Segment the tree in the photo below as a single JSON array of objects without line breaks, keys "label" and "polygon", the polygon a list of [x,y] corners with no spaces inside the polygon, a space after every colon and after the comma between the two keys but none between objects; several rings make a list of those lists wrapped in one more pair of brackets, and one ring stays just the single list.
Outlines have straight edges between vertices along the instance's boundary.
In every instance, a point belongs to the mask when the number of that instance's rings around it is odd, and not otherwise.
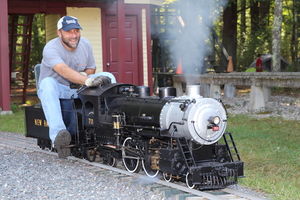
[{"label": "tree", "polygon": [[272,34],[273,35],[272,40],[272,71],[278,72],[279,70],[280,72],[281,57],[280,53],[281,37],[282,17],[282,0],[275,0],[274,14],[274,18]]},{"label": "tree", "polygon": [[33,66],[41,62],[42,56],[43,48],[46,42],[45,35],[45,27],[44,14],[35,14],[32,26],[32,32],[31,49],[30,62],[30,66],[29,64],[30,71],[33,71]]},{"label": "tree", "polygon": [[293,0],[292,15],[292,28],[291,45],[290,49],[291,53],[292,62],[294,65],[294,69],[296,72],[299,64],[298,61],[298,39],[297,37],[299,33],[298,32],[298,26],[299,28],[298,21],[298,11],[300,7],[299,4],[300,6],[299,0],[297,3],[297,0]]},{"label": "tree", "polygon": [[244,46],[245,40],[246,30],[246,26],[247,28],[246,23],[246,0],[240,0],[241,2],[241,17],[240,21],[241,21],[240,25],[241,33],[240,38],[241,36],[241,41],[240,43],[243,48]]},{"label": "tree", "polygon": [[223,16],[223,28],[222,33],[223,41],[223,45],[227,50],[230,56],[232,56],[233,60],[234,66],[236,66],[237,44],[237,0],[230,0],[228,3],[228,4],[224,11]]},{"label": "tree", "polygon": [[250,3],[251,25],[251,36],[254,37],[256,36],[257,32],[259,29],[259,1],[257,0],[251,0]]}]

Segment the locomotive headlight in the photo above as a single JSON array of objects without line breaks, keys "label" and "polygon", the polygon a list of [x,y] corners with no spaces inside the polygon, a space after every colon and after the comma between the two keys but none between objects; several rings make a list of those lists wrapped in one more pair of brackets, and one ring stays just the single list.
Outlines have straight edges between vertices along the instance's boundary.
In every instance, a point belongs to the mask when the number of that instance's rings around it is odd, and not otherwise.
[{"label": "locomotive headlight", "polygon": [[219,125],[221,120],[220,117],[216,116],[212,117],[210,117],[208,121],[212,124],[217,125]]}]

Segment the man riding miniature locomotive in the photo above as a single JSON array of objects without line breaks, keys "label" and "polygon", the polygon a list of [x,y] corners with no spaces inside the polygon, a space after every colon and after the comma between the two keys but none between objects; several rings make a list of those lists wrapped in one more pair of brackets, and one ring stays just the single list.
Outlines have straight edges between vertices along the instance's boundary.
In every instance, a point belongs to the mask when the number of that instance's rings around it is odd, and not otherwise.
[{"label": "man riding miniature locomotive", "polygon": [[81,37],[80,29],[82,29],[77,18],[70,16],[64,16],[57,22],[57,31],[58,37],[53,39],[46,44],[43,51],[43,58],[41,64],[38,88],[38,96],[41,102],[42,106],[49,128],[49,136],[55,149],[57,150],[59,158],[65,158],[70,155],[70,148],[66,147],[71,143],[71,135],[67,130],[62,117],[60,98],[64,99],[77,98],[77,90],[70,87],[71,84],[84,85],[88,87],[93,87],[101,85],[105,83],[115,83],[116,81],[115,77],[110,72],[103,72],[95,74],[95,68],[96,68],[91,45],[86,39]]},{"label": "man riding miniature locomotive", "polygon": [[[107,165],[116,166],[117,161],[122,160],[125,169],[131,173],[137,173],[142,168],[147,176],[154,178],[161,173],[167,182],[174,181],[186,182],[187,187],[203,190],[224,188],[229,185],[236,184],[238,178],[243,176],[243,165],[231,133],[226,131],[228,120],[226,109],[220,100],[212,98],[205,98],[200,95],[200,85],[189,85],[186,95],[176,96],[176,88],[170,87],[160,88],[158,96],[151,96],[149,87],[116,82],[115,78],[112,74],[105,72],[95,74],[95,63],[90,45],[85,38],[80,38],[80,26],[77,19],[66,15],[58,21],[57,31],[59,37],[50,41],[44,48],[38,87],[38,94],[42,105],[37,105],[25,108],[26,128],[26,136],[36,138],[38,146],[42,148],[56,149],[60,158],[65,158],[72,153],[74,157],[84,158],[92,162],[98,157]],[[74,83],[83,86],[78,90],[70,86]]]}]

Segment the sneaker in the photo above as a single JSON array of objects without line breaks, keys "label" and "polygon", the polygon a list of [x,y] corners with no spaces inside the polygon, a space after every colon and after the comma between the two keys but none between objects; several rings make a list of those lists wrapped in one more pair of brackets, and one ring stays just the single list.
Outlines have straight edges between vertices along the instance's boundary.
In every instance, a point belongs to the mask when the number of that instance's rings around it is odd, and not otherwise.
[{"label": "sneaker", "polygon": [[69,132],[68,131],[64,129],[64,130],[59,131],[55,139],[54,143],[54,147],[57,151],[59,159],[60,158],[66,158],[71,154],[70,149],[69,147],[65,147],[70,144],[71,140],[71,136]]}]

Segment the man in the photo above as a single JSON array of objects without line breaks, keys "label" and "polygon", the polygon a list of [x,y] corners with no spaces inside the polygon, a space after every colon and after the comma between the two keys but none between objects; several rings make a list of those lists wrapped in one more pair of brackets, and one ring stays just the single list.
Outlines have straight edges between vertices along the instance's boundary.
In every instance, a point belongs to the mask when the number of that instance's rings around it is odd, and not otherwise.
[{"label": "man", "polygon": [[88,87],[93,87],[98,86],[108,81],[115,83],[116,79],[111,73],[105,72],[94,74],[96,68],[91,45],[89,43],[85,38],[81,38],[80,30],[82,29],[78,22],[77,18],[70,16],[64,16],[57,22],[57,31],[58,37],[48,42],[44,48],[39,81],[38,92],[38,96],[41,101],[43,109],[49,128],[49,136],[55,149],[57,150],[59,158],[65,158],[70,155],[70,150],[68,147],[71,141],[71,135],[67,130],[62,117],[60,103],[59,99],[69,99],[73,97],[77,98],[77,90],[69,88],[71,83],[85,85]]}]

